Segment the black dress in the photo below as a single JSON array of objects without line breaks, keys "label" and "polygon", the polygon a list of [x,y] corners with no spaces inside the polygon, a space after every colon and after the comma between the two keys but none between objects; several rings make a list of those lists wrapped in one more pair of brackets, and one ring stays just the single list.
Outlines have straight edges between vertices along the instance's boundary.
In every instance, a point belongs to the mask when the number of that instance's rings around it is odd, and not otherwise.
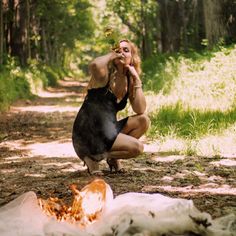
[{"label": "black dress", "polygon": [[120,102],[118,102],[116,97],[109,89],[109,81],[106,86],[99,88],[89,89],[84,101],[78,113],[74,122],[73,129],[72,139],[74,148],[79,158],[83,160],[86,156],[90,158],[95,161],[100,161],[106,157],[107,153],[111,148],[117,136],[125,125],[127,123],[128,117],[118,121],[116,116],[118,111],[124,109],[127,103],[129,86],[129,78],[128,81],[128,88],[126,94]]}]

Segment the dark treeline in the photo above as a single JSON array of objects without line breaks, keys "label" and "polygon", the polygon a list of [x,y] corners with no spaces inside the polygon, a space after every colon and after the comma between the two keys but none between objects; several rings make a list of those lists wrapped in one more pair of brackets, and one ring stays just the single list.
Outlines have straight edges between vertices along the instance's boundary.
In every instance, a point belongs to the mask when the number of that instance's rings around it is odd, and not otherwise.
[{"label": "dark treeline", "polygon": [[61,0],[1,0],[0,9],[0,64],[4,63],[4,59],[9,55],[17,58],[22,66],[26,66],[29,59],[35,59],[40,60],[48,64],[55,64],[59,65],[63,63],[64,54],[66,49],[73,48],[76,40],[91,36],[94,25],[91,12],[89,10],[90,4],[85,0],[76,1],[72,0],[67,1]]},{"label": "dark treeline", "polygon": [[226,44],[235,42],[236,38],[236,0],[135,0],[131,1],[127,0],[122,1],[116,0],[109,0],[109,5],[112,10],[118,14],[124,24],[128,26],[131,31],[138,36],[138,40],[144,57],[148,57],[154,52],[170,52],[187,51],[189,48],[197,50],[201,48],[203,44],[209,48],[220,42]]},{"label": "dark treeline", "polygon": [[107,5],[106,12],[99,12],[100,9],[91,8],[92,1],[82,0],[1,0],[0,9],[0,63],[3,64],[8,55],[18,58],[20,64],[24,66],[31,59],[35,59],[43,62],[47,64],[54,64],[58,65],[63,64],[65,51],[68,49],[73,49],[76,41],[92,37],[95,30],[101,29],[103,21],[95,22],[93,18],[92,10],[97,11],[101,18],[107,18],[109,22],[109,14],[115,15],[120,18],[122,22],[135,36],[144,58],[146,58],[156,52],[177,52],[182,51],[186,52],[190,49],[198,50],[205,46],[211,48],[218,43],[222,43],[227,44],[235,42],[236,30],[236,0],[124,0],[106,0]]}]

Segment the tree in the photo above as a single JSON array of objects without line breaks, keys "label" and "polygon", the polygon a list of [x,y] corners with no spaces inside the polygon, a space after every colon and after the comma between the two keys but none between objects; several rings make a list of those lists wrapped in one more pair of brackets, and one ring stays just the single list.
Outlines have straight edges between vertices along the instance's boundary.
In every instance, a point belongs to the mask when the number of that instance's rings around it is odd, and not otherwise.
[{"label": "tree", "polygon": [[4,2],[0,1],[0,65],[4,64],[3,63],[3,40],[4,38],[3,33],[4,35],[3,30],[3,3]]},{"label": "tree", "polygon": [[210,48],[219,41],[220,38],[224,38],[226,34],[226,29],[223,21],[222,8],[224,2],[223,1],[213,0],[204,0],[203,3],[204,20],[205,26],[206,39],[208,40],[208,45]]},{"label": "tree", "polygon": [[[14,57],[18,58],[22,66],[27,65],[29,59],[35,59],[40,60],[48,64],[55,64],[62,65],[64,58],[65,51],[75,48],[75,41],[92,35],[94,24],[90,10],[90,6],[88,0],[67,0],[50,0],[5,0],[6,4],[5,19],[4,25],[5,31],[0,36],[5,38],[0,42],[5,41],[7,53]],[[1,25],[3,24],[1,20]]]},{"label": "tree", "polygon": [[212,0],[142,0],[127,1],[109,0],[109,9],[112,9],[122,21],[136,36],[144,58],[158,51],[161,52],[168,52],[187,51],[191,48],[195,49],[199,49],[203,47],[202,43],[204,39],[207,39],[208,47],[212,47],[222,39],[227,39],[227,41],[234,41],[234,36],[236,32],[235,20],[236,18],[236,0],[226,0],[222,1]]},{"label": "tree", "polygon": [[108,8],[112,10],[121,20],[123,24],[127,26],[131,32],[135,35],[136,40],[141,49],[142,55],[145,58],[151,55],[155,51],[156,45],[155,46],[156,40],[155,41],[156,33],[156,12],[157,14],[156,8],[157,6],[155,0],[138,0],[130,1],[126,0],[124,1],[114,0],[110,0],[106,2],[108,3]]},{"label": "tree", "polygon": [[35,31],[40,35],[33,35],[37,38],[40,37],[40,42],[41,58],[46,62],[52,64],[59,64],[63,63],[63,61],[65,50],[69,50],[74,48],[76,40],[82,40],[86,37],[90,37],[92,35],[94,26],[95,25],[92,19],[92,15],[90,11],[90,5],[87,0],[82,0],[78,1],[74,0],[67,1],[57,0],[53,0],[49,2],[45,0],[37,3],[36,7],[36,11],[35,18],[39,18],[39,25],[40,29]]},{"label": "tree", "polygon": [[224,0],[222,6],[222,17],[223,23],[225,26],[226,33],[225,38],[225,42],[228,43],[234,43],[236,40],[235,36],[236,34],[236,0]]},{"label": "tree", "polygon": [[158,4],[160,9],[159,11],[160,15],[161,29],[161,37],[162,51],[165,52],[170,52],[177,51],[180,49],[181,41],[181,35],[182,19],[181,14],[182,8],[180,8],[180,3],[176,1],[166,0],[158,0]]}]

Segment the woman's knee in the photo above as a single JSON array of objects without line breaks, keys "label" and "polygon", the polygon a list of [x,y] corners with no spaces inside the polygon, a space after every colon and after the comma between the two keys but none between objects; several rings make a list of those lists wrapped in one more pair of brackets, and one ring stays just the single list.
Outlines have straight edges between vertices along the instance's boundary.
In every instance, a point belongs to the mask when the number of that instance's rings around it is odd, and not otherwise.
[{"label": "woman's knee", "polygon": [[137,156],[143,153],[144,147],[143,143],[141,143],[138,139],[136,142],[131,145],[133,146],[130,146],[129,151],[133,156]]},{"label": "woman's knee", "polygon": [[141,128],[145,131],[143,132],[147,131],[150,125],[150,121],[149,117],[145,114],[141,114],[141,116],[140,114],[138,118],[139,126],[139,127],[143,127]]}]

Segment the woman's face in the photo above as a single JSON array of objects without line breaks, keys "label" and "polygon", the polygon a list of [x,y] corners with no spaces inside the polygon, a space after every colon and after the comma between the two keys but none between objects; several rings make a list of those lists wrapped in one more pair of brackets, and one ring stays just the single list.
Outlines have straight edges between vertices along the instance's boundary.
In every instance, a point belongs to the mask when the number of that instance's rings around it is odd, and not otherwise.
[{"label": "woman's face", "polygon": [[131,47],[129,43],[125,41],[121,41],[123,42],[120,42],[120,46],[119,51],[124,57],[124,59],[123,60],[125,65],[130,65],[132,60],[132,58]]}]

